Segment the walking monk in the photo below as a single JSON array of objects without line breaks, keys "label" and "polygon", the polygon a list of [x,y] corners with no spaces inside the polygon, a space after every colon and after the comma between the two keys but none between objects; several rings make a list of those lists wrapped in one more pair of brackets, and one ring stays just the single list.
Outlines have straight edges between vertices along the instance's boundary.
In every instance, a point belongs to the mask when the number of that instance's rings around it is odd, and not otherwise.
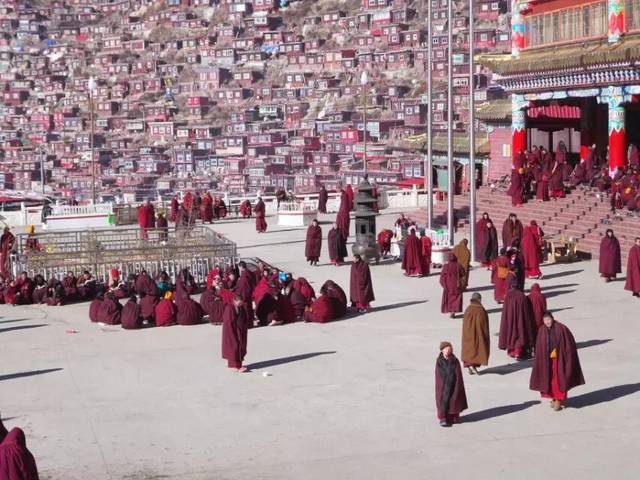
[{"label": "walking monk", "polygon": [[432,241],[428,235],[422,231],[420,240],[421,246],[421,251],[423,258],[424,263],[426,270],[423,274],[427,276],[430,274],[430,270],[432,262]]},{"label": "walking monk", "polygon": [[222,337],[222,358],[227,360],[228,364],[228,368],[233,369],[241,373],[247,372],[248,368],[241,366],[247,351],[247,341],[249,324],[241,298],[236,295],[231,303],[226,305],[223,314]]},{"label": "walking monk", "polygon": [[314,265],[317,266],[321,252],[322,242],[322,231],[316,218],[308,228],[306,236],[305,253],[306,258],[310,265]]},{"label": "walking monk", "polygon": [[402,268],[404,271],[406,276],[420,277],[428,273],[428,268],[425,267],[425,264],[420,241],[417,237],[415,227],[410,227],[409,233],[405,239],[405,245],[404,254],[402,260]]},{"label": "walking monk", "polygon": [[531,348],[535,341],[535,324],[531,304],[529,300],[524,293],[512,285],[506,297],[502,311],[501,323],[500,327],[498,347],[501,350],[506,350],[510,357],[515,358],[519,361],[525,360],[531,357]]},{"label": "walking monk", "polygon": [[542,253],[543,238],[544,233],[537,224],[535,220],[531,220],[530,225],[524,228],[521,245],[522,253],[524,262],[525,276],[527,278],[542,278],[542,273],[539,267],[543,260]]},{"label": "walking monk", "polygon": [[513,244],[515,240],[521,241],[522,237],[523,230],[523,226],[519,219],[517,219],[517,215],[512,212],[505,221],[503,225],[502,232],[502,237],[503,247],[509,249]]},{"label": "walking monk", "polygon": [[328,234],[327,240],[330,260],[332,264],[338,266],[344,262],[344,259],[347,255],[346,238],[343,237],[341,232],[338,227],[337,223],[334,223]]},{"label": "walking monk", "polygon": [[440,353],[437,358],[435,369],[435,393],[437,416],[442,427],[449,427],[453,424],[460,423],[459,414],[468,408],[464,383],[459,360],[454,355],[451,343],[445,341],[440,343]]},{"label": "walking monk", "polygon": [[440,283],[443,289],[441,304],[441,313],[450,313],[450,318],[454,318],[456,312],[462,312],[462,296],[464,289],[464,273],[462,268],[458,263],[454,253],[449,253],[448,261],[443,267],[440,276]]},{"label": "walking monk", "polygon": [[532,306],[532,310],[534,319],[536,325],[536,329],[538,329],[542,326],[544,313],[547,311],[547,305],[546,298],[542,292],[539,283],[534,283],[531,288],[528,298]]},{"label": "walking monk", "polygon": [[599,272],[601,277],[605,278],[605,282],[609,282],[611,279],[615,279],[617,274],[621,272],[621,254],[619,241],[614,235],[613,229],[606,229],[606,235],[602,239],[600,247],[599,268]]},{"label": "walking monk", "polygon": [[585,383],[579,360],[575,339],[569,329],[563,324],[556,321],[550,312],[546,312],[543,318],[544,326],[538,330],[535,347],[536,354],[530,378],[530,390],[540,391],[542,398],[551,399],[551,406],[555,411],[559,411],[563,408],[561,402],[567,399],[567,393],[570,389]]},{"label": "walking monk", "polygon": [[359,313],[366,313],[370,307],[370,302],[375,300],[369,264],[361,259],[360,255],[354,253],[350,274],[350,298],[353,307],[357,308]]},{"label": "walking monk", "polygon": [[469,374],[478,374],[477,367],[488,364],[490,349],[489,322],[488,315],[481,302],[481,295],[477,292],[472,294],[470,303],[464,313],[462,332],[462,343],[461,358]]},{"label": "walking monk", "polygon": [[266,214],[266,208],[264,203],[259,196],[253,210],[256,216],[256,230],[258,233],[262,233],[266,232],[267,228],[267,223],[265,218]]},{"label": "walking monk", "polygon": [[327,208],[328,194],[328,193],[324,185],[322,185],[318,195],[318,212],[321,213],[327,213],[326,206]]},{"label": "walking monk", "polygon": [[626,278],[625,289],[632,292],[633,297],[640,297],[640,237],[636,237],[634,245],[631,248],[628,257]]},{"label": "walking monk", "polygon": [[458,263],[463,269],[463,277],[462,279],[463,291],[465,291],[468,285],[469,278],[470,266],[471,254],[468,248],[468,240],[465,238],[460,241],[453,249],[452,251],[456,258]]}]

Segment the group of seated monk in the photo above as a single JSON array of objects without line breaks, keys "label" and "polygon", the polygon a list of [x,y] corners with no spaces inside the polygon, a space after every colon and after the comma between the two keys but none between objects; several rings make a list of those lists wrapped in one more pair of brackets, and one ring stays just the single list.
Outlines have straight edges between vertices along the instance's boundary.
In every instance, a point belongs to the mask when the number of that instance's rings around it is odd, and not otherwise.
[{"label": "group of seated monk", "polygon": [[[308,322],[324,323],[344,316],[347,309],[347,298],[341,287],[329,280],[322,287],[318,296],[305,278],[294,278],[276,269],[270,269],[260,262],[256,271],[251,272],[243,261],[238,266],[212,269],[207,276],[205,287],[198,302],[190,297],[197,292],[198,286],[188,269],[183,269],[176,280],[175,287],[171,285],[168,275],[163,271],[155,281],[144,271],[137,275],[130,275],[126,283],[113,279],[107,292],[99,291],[89,306],[89,316],[92,322],[98,322],[109,325],[120,325],[127,330],[156,326],[183,325],[194,325],[208,321],[213,324],[221,324],[224,307],[238,297],[242,299],[245,310],[253,326],[270,326],[281,325],[301,320]],[[123,306],[119,301],[124,298],[128,298]]]},{"label": "group of seated monk", "polygon": [[28,276],[27,272],[22,272],[16,279],[5,278],[0,286],[0,303],[13,305],[46,304],[52,306],[57,306],[71,303],[89,300],[95,296],[97,283],[95,278],[88,271],[84,271],[78,278],[73,272],[69,272],[62,280],[52,276],[48,281],[40,274],[35,275],[33,279]]}]

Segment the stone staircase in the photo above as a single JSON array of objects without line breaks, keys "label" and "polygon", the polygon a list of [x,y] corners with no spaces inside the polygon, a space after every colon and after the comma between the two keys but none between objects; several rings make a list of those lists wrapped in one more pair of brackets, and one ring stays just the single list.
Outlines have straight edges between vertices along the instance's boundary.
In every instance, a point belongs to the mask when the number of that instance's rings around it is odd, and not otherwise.
[{"label": "stone staircase", "polygon": [[[491,189],[483,186],[477,192],[477,218],[487,211],[496,224],[499,235],[504,221],[512,211],[526,226],[532,219],[536,220],[547,236],[573,238],[578,242],[578,251],[588,258],[598,258],[600,242],[608,228],[612,228],[621,245],[624,270],[627,255],[635,237],[640,236],[640,218],[627,215],[627,209],[612,213],[608,196],[593,189],[581,188],[574,190],[565,198],[543,202],[533,199],[519,207],[513,207],[504,189]],[[468,234],[469,212],[469,194],[455,196],[454,203],[459,219],[459,235]],[[436,227],[446,227],[446,201],[434,203],[434,223]],[[410,217],[420,225],[426,225],[427,211],[423,208],[409,213]]]}]

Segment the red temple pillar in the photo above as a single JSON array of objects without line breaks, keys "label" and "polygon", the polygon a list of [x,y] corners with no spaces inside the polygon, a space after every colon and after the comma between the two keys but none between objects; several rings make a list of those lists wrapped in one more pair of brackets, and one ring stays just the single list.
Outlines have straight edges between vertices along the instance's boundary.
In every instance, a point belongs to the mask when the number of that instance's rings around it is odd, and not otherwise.
[{"label": "red temple pillar", "polygon": [[526,108],[528,104],[522,95],[512,94],[512,161],[515,159],[519,152],[526,150]]},{"label": "red temple pillar", "polygon": [[624,106],[615,102],[610,100],[609,104],[608,123],[608,127],[609,137],[608,141],[609,149],[609,169],[612,173],[619,167],[626,165],[626,140],[625,117],[625,110]]}]

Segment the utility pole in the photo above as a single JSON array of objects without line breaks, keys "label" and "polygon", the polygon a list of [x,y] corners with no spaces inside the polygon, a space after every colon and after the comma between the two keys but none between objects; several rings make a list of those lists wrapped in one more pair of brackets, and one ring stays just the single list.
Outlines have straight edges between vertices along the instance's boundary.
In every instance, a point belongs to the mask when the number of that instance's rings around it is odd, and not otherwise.
[{"label": "utility pole", "polygon": [[45,170],[44,166],[45,158],[45,153],[44,144],[40,144],[40,164],[41,186],[41,192],[44,196],[45,192]]},{"label": "utility pole", "polygon": [[94,77],[90,77],[88,83],[88,92],[90,112],[90,158],[92,182],[92,204],[96,204],[96,174],[94,152],[94,116],[93,93],[96,88],[96,83]]},{"label": "utility pole", "polygon": [[362,87],[364,104],[363,107],[363,136],[364,140],[363,149],[363,169],[365,176],[367,173],[367,95],[368,75],[367,70],[363,70],[362,75],[361,73],[360,83]]},{"label": "utility pole", "polygon": [[428,43],[427,50],[427,94],[428,106],[427,129],[427,155],[424,170],[425,185],[427,193],[427,229],[433,230],[433,180],[432,175],[433,171],[432,124],[432,118],[433,114],[432,110],[433,100],[432,77],[433,58],[432,43],[432,7],[431,0],[428,0],[427,5],[428,28],[427,39]]},{"label": "utility pole", "polygon": [[447,108],[448,134],[447,138],[448,150],[448,160],[447,164],[448,178],[447,205],[447,220],[449,239],[449,246],[453,246],[454,242],[454,217],[453,213],[454,203],[454,183],[453,140],[453,0],[448,0],[448,63],[448,67],[447,78],[448,82],[447,99]]},{"label": "utility pole", "polygon": [[476,187],[475,142],[475,84],[474,80],[475,68],[474,56],[475,52],[474,23],[474,0],[469,0],[469,85],[469,167],[470,199],[470,240],[471,261],[475,263],[476,259]]}]

